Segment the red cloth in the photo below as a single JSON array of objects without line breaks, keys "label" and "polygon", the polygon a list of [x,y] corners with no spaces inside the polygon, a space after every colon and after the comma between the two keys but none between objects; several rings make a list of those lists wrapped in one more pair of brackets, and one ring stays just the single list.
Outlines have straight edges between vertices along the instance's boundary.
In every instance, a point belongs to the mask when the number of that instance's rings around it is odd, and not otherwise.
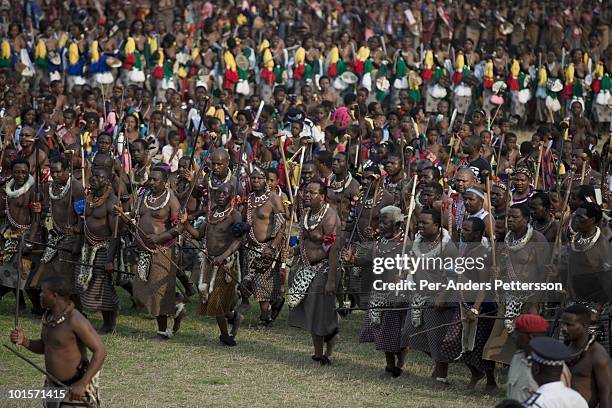
[{"label": "red cloth", "polygon": [[519,89],[519,85],[518,78],[511,75],[511,76],[508,78],[507,83],[509,90],[514,91],[518,91]]},{"label": "red cloth", "polygon": [[273,71],[267,68],[263,68],[261,72],[261,76],[264,81],[270,86],[274,85],[275,81],[275,75]]},{"label": "red cloth", "polygon": [[135,54],[133,53],[128,54],[123,62],[123,68],[127,70],[133,69],[132,68],[135,62]]},{"label": "red cloth", "polygon": [[451,81],[455,84],[458,85],[461,83],[462,79],[462,70],[456,70],[451,77]]},{"label": "red cloth", "polygon": [[433,73],[432,69],[428,68],[426,68],[421,72],[421,76],[424,81],[429,81],[432,77]]},{"label": "red cloth", "polygon": [[525,333],[543,333],[547,331],[548,327],[548,323],[542,316],[535,314],[523,314],[514,319],[514,326],[516,330]]},{"label": "red cloth", "polygon": [[330,64],[327,71],[327,75],[332,78],[335,78],[337,75],[337,65],[335,64]]},{"label": "red cloth", "polygon": [[305,64],[301,64],[297,66],[296,66],[293,71],[293,78],[297,80],[299,80],[303,79],[303,76],[305,72]]},{"label": "red cloth", "polygon": [[163,77],[163,67],[158,65],[153,70],[153,76],[157,79],[162,79]]},{"label": "red cloth", "polygon": [[356,74],[359,75],[363,74],[364,62],[356,59],[352,59],[350,63],[351,70]]},{"label": "red cloth", "polygon": [[238,81],[238,75],[237,71],[233,71],[229,69],[226,69],[223,83],[223,87],[224,89],[233,90],[235,85]]}]

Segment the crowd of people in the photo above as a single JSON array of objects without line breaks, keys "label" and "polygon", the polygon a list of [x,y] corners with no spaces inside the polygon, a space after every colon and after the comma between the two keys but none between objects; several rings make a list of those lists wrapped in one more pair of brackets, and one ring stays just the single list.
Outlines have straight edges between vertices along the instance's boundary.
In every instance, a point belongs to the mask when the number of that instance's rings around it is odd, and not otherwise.
[{"label": "crowd of people", "polygon": [[[156,318],[156,339],[164,342],[179,334],[189,300],[197,302],[199,314],[216,319],[221,345],[235,346],[244,311],[254,302],[260,313],[257,329],[270,330],[285,306],[289,324],[311,333],[315,365],[330,366],[342,318],[363,310],[363,324],[358,341],[371,342],[385,355],[385,373],[400,378],[408,350],[423,351],[432,359],[432,385],[447,386],[449,363],[465,363],[470,373],[469,389],[486,379],[485,393],[497,393],[496,364],[510,365],[505,406],[611,406],[612,249],[610,156],[612,104],[610,96],[610,4],[597,1],[528,2],[524,1],[259,1],[85,0],[68,2],[32,0],[0,3],[3,36],[0,46],[0,98],[2,213],[0,296],[16,293],[16,324],[29,299],[32,314],[42,316],[42,338],[31,341],[17,323],[10,340],[44,356],[49,386],[70,385],[69,399],[97,407],[98,375],[107,353],[100,335],[115,333],[119,312],[119,290],[125,290],[134,307]],[[546,294],[505,289],[491,296],[482,290],[469,297],[461,291],[374,289],[375,278],[393,284],[409,279],[439,283],[465,279],[490,283],[497,279],[535,283],[535,275],[547,283],[560,282],[564,290]],[[485,269],[460,276],[454,268],[388,268],[380,275],[373,272],[377,259],[407,255],[422,259],[468,257],[484,259]],[[95,331],[86,316],[100,312],[104,324]]]}]

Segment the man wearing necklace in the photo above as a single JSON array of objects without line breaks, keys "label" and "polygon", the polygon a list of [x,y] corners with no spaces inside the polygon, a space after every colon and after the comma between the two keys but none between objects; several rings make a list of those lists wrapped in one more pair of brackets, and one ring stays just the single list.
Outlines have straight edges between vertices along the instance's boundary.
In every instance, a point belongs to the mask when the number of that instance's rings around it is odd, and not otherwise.
[{"label": "man wearing necklace", "polygon": [[401,198],[401,192],[403,188],[405,177],[401,161],[401,157],[396,154],[390,153],[385,163],[385,170],[388,174],[384,177],[382,188],[391,194],[394,198],[395,205],[399,205]]},{"label": "man wearing necklace", "polygon": [[456,190],[450,194],[448,202],[445,206],[444,228],[448,230],[453,238],[454,241],[459,241],[460,231],[466,211],[463,196],[466,191],[474,186],[476,182],[476,177],[471,169],[466,167],[463,167],[458,170],[454,180],[455,180],[455,184],[452,189]]},{"label": "man wearing necklace", "polygon": [[[181,220],[186,231],[195,238],[201,239],[204,251],[201,257],[200,270],[197,277],[197,284],[200,295],[200,302],[199,311],[201,315],[212,317],[216,319],[220,332],[220,342],[227,346],[236,346],[235,339],[242,317],[235,309],[238,298],[237,290],[240,280],[238,250],[242,242],[240,228],[242,221],[241,213],[235,208],[233,200],[233,185],[225,183],[217,187],[214,203],[211,203],[207,222],[202,224],[198,229],[193,228],[187,221],[187,217],[183,215]],[[228,331],[228,323],[233,325],[230,333]]]},{"label": "man wearing necklace", "polygon": [[[463,199],[466,211],[465,217],[473,217],[477,218],[481,220],[485,223],[486,233],[487,236],[490,236],[490,232],[488,227],[489,223],[488,219],[490,215],[488,211],[484,209],[484,201],[485,195],[480,189],[476,188],[469,188],[463,195]],[[463,242],[462,231],[460,231],[460,243]]]},{"label": "man wearing necklace", "polygon": [[[2,260],[4,271],[0,278],[0,297],[15,289],[21,290],[29,286],[27,281],[32,263],[31,259],[24,253],[21,259],[21,265],[18,265],[19,259],[18,253],[21,237],[26,234],[24,238],[33,241],[37,241],[39,225],[33,222],[36,214],[42,212],[42,205],[35,198],[35,180],[30,171],[28,161],[21,159],[15,159],[11,165],[13,179],[7,182],[0,196],[0,209],[5,215],[5,221],[3,229]],[[37,290],[29,288],[26,292],[33,305],[32,313],[43,314],[40,305],[39,294]],[[29,252],[33,245],[24,242],[24,252]],[[17,288],[17,273],[21,273],[21,281],[20,288]]]},{"label": "man wearing necklace", "polygon": [[110,179],[110,184],[113,192],[116,196],[121,192],[120,200],[124,209],[126,210],[132,206],[132,199],[129,180],[126,173],[124,173],[122,168],[120,169],[121,173],[120,177],[117,173],[113,171],[113,166],[118,162],[109,154],[98,154],[93,158],[92,165],[92,173],[94,168],[103,168],[109,171]]},{"label": "man wearing necklace", "polygon": [[90,180],[90,191],[87,195],[82,223],[85,239],[80,261],[81,265],[77,274],[77,283],[83,308],[101,312],[104,324],[99,331],[100,334],[112,333],[115,329],[119,304],[119,299],[115,290],[113,279],[114,263],[119,244],[119,232],[114,229],[120,227],[117,223],[113,208],[119,202],[112,190],[110,182],[110,169],[102,167],[94,167]]},{"label": "man wearing necklace", "polygon": [[244,280],[246,284],[251,286],[255,298],[260,304],[260,317],[258,327],[263,328],[269,326],[273,319],[270,315],[270,302],[277,302],[281,295],[280,290],[281,285],[279,271],[280,263],[275,261],[280,248],[282,248],[286,218],[285,208],[279,196],[271,193],[266,178],[268,172],[255,166],[250,176],[250,183],[252,190],[248,197],[245,210],[246,214],[244,218],[251,227],[248,236],[247,260],[248,270]]},{"label": "man wearing necklace", "polygon": [[602,217],[601,207],[594,203],[584,203],[576,210],[574,218],[577,233],[571,238],[567,269],[570,291],[573,299],[583,302],[594,302],[603,304],[612,302],[612,285],[610,277],[612,270],[612,250],[609,243],[603,236],[598,225]]},{"label": "man wearing necklace", "polygon": [[[211,172],[204,176],[203,183],[205,191],[205,196],[211,204],[216,202],[214,195],[220,186],[227,183],[236,186],[236,180],[229,168],[229,164],[230,156],[227,150],[223,148],[216,148],[212,153],[210,157],[211,165]],[[239,195],[244,192],[240,189]]]},{"label": "man wearing necklace", "polygon": [[553,217],[551,211],[551,205],[548,193],[539,192],[535,194],[529,199],[528,203],[531,213],[531,223],[533,228],[545,236],[549,243],[554,243],[556,238],[557,232],[559,228],[559,224]]},{"label": "man wearing necklace", "polygon": [[595,335],[590,329],[592,312],[587,306],[576,304],[566,308],[561,316],[561,331],[574,357],[566,362],[572,374],[572,388],[580,393],[584,399],[588,402],[590,407],[612,407],[612,364],[607,352],[602,345],[595,340]]},{"label": "man wearing necklace", "polygon": [[[56,157],[51,159],[50,164],[51,175],[53,179],[45,195],[49,213],[53,227],[49,232],[47,239],[47,246],[41,259],[39,268],[30,285],[38,287],[40,282],[44,280],[46,276],[58,276],[74,285],[74,264],[69,264],[60,260],[66,259],[73,262],[77,261],[82,247],[80,217],[85,200],[85,192],[82,185],[75,180],[70,173],[68,160],[64,157]],[[75,295],[77,291],[73,290],[71,295]],[[80,306],[79,300],[74,303]]]},{"label": "man wearing necklace", "polygon": [[[357,221],[356,232],[352,239],[354,243],[364,243],[377,240],[376,227],[379,223],[379,216],[381,209],[394,204],[394,199],[392,195],[382,188],[382,181],[380,171],[377,166],[369,166],[364,169],[361,191],[356,199],[352,202],[350,211],[344,231],[344,236],[349,237],[353,228],[354,223]],[[351,295],[350,296],[354,301],[356,306],[366,307],[368,303],[368,294],[372,287],[372,274],[358,266],[354,266],[346,272],[351,276],[345,276],[346,286]],[[362,217],[356,219],[360,213]],[[364,196],[367,192],[368,196]]]},{"label": "man wearing necklace", "polygon": [[[495,362],[482,359],[482,352],[491,332],[495,321],[490,319],[478,319],[478,315],[494,316],[497,308],[495,302],[489,302],[488,294],[483,290],[479,291],[459,291],[460,307],[454,320],[466,319],[460,324],[449,327],[448,334],[451,340],[444,349],[445,354],[451,359],[462,362],[470,369],[471,377],[467,389],[474,389],[480,380],[486,376],[485,393],[494,394],[497,389],[495,377]],[[460,251],[460,256],[465,259],[481,259],[484,266],[483,268],[466,269],[464,273],[457,275],[455,281],[464,282],[470,281],[484,283],[491,281],[490,272],[491,265],[490,258],[491,247],[489,241],[482,240],[486,232],[486,223],[479,217],[470,216],[464,220],[462,228],[462,239]]]},{"label": "man wearing necklace", "polygon": [[[448,330],[447,326],[436,328],[443,324],[452,322],[457,312],[457,305],[453,303],[447,303],[445,298],[446,294],[444,291],[434,291],[424,290],[413,294],[412,307],[407,316],[402,334],[402,347],[407,347],[427,353],[432,359],[434,363],[434,369],[431,375],[437,382],[445,385],[449,383],[447,376],[450,359],[442,353]],[[418,258],[456,258],[458,254],[457,248],[451,240],[450,234],[441,226],[440,210],[431,209],[422,211],[418,218],[417,224],[418,232],[412,245],[411,256]],[[420,268],[412,275],[418,289],[421,279],[430,282],[446,282],[448,273],[455,273],[436,267],[432,268]]]},{"label": "man wearing necklace", "polygon": [[[134,233],[138,249],[138,263],[137,274],[133,283],[134,296],[137,303],[142,304],[150,315],[156,316],[158,329],[156,339],[161,340],[167,340],[180,329],[180,324],[184,315],[184,306],[181,302],[175,305],[175,289],[176,273],[171,260],[171,248],[182,231],[183,227],[179,220],[180,203],[168,185],[168,173],[164,167],[156,166],[150,172],[148,185],[149,189],[140,197],[135,207],[136,227]],[[172,329],[168,330],[167,321],[170,315],[174,316],[174,324]]]},{"label": "man wearing necklace", "polygon": [[145,187],[148,179],[152,164],[149,154],[147,143],[144,139],[138,139],[130,144],[133,168],[131,174],[129,174],[131,185],[138,190]]},{"label": "man wearing necklace", "polygon": [[338,261],[340,246],[337,237],[340,232],[340,220],[337,213],[325,199],[327,194],[326,187],[321,181],[314,181],[306,186],[304,193],[305,212],[302,218],[302,228],[298,245],[283,254],[284,259],[295,257],[292,268],[288,293],[289,312],[288,321],[290,326],[301,328],[311,333],[314,349],[313,360],[323,365],[329,365],[338,332],[338,322],[334,295],[338,285]]},{"label": "man wearing necklace", "polygon": [[505,218],[507,208],[508,200],[507,185],[502,182],[494,182],[491,187],[491,194],[490,196],[491,204],[493,208],[492,212],[495,219]]},{"label": "man wearing necklace", "polygon": [[[29,339],[21,328],[14,329],[10,335],[10,340],[15,344],[23,346],[33,353],[44,355],[46,371],[71,389],[68,394],[62,402],[61,406],[74,406],[69,402],[92,408],[98,407],[100,403],[98,395],[99,379],[99,373],[107,355],[107,351],[100,338],[87,319],[77,310],[69,298],[72,291],[72,283],[56,276],[46,278],[42,283],[41,302],[47,310],[42,319],[41,338],[36,340]],[[49,387],[60,387],[47,377],[44,386]],[[59,402],[55,403],[46,402],[45,406],[60,406]],[[87,348],[92,352],[91,361],[87,355]]]},{"label": "man wearing necklace", "polygon": [[[544,272],[551,259],[551,248],[546,238],[529,224],[530,211],[526,204],[514,204],[507,211],[507,222],[508,230],[499,251],[498,256],[499,279],[507,283],[517,281],[522,283],[537,282],[545,282]],[[503,292],[503,319],[496,320],[490,339],[485,348],[484,355],[486,359],[508,364],[516,350],[515,345],[509,339],[508,334],[514,330],[513,320],[522,313],[538,313],[538,304],[541,300],[539,292],[532,292],[515,290]]]},{"label": "man wearing necklace", "polygon": [[359,184],[348,170],[346,154],[338,153],[333,157],[332,168],[333,175],[331,178],[330,186],[329,203],[334,206],[342,222],[345,224],[348,218],[352,201],[359,193]]},{"label": "man wearing necklace", "polygon": [[91,163],[91,167],[95,166],[96,160],[100,156],[104,156],[108,157],[112,159],[112,165],[111,169],[114,175],[126,180],[124,171],[121,163],[119,160],[112,157],[113,139],[112,135],[106,132],[102,132],[98,137],[96,144],[96,152],[92,155],[90,159]]},{"label": "man wearing necklace", "polygon": [[[373,341],[376,345],[376,349],[385,353],[386,362],[385,371],[394,377],[399,377],[402,373],[406,349],[401,347],[401,333],[406,314],[404,310],[383,310],[379,308],[405,306],[404,302],[392,292],[385,288],[372,290],[369,300],[369,309],[366,313],[360,337],[361,342]],[[380,240],[368,243],[366,250],[354,251],[350,248],[342,254],[345,262],[358,265],[372,269],[374,259],[378,257],[393,258],[397,255],[401,255],[403,240],[403,215],[400,209],[394,206],[386,206],[380,210],[379,222]],[[387,283],[399,281],[399,271],[385,268],[383,274],[377,276],[377,280]]]},{"label": "man wearing necklace", "polygon": [[38,153],[38,163],[41,177],[49,167],[47,155],[42,149],[36,149],[36,143],[39,143],[36,137],[36,130],[28,126],[27,126],[22,129],[20,135],[20,144],[22,148],[18,155],[21,158],[28,161],[30,174],[34,175],[36,170],[36,153]]},{"label": "man wearing necklace", "polygon": [[316,165],[313,161],[307,161],[303,163],[301,178],[300,182],[301,182],[299,190],[297,199],[296,199],[298,207],[296,212],[297,212],[298,219],[301,219],[303,214],[305,210],[304,201],[304,192],[309,183],[318,179],[319,175]]},{"label": "man wearing necklace", "polygon": [[[182,156],[178,163],[178,171],[169,176],[169,185],[174,192],[181,206],[185,208],[187,216],[190,221],[196,220],[201,216],[206,214],[206,210],[200,209],[200,198],[192,184],[195,173],[189,169],[190,160],[190,156]],[[177,277],[185,289],[185,293],[189,298],[196,293],[193,283],[190,277],[183,271],[190,270],[195,266],[199,266],[199,250],[198,243],[188,238],[181,236],[175,249],[175,256],[179,265],[184,270],[177,270]]]},{"label": "man wearing necklace", "polygon": [[205,214],[205,210],[199,209],[201,196],[199,198],[198,189],[192,186],[193,179],[196,175],[195,169],[190,170],[190,156],[184,156],[179,159],[177,172],[170,175],[169,182],[175,194],[181,205],[185,207],[190,219],[196,219],[200,216]]}]

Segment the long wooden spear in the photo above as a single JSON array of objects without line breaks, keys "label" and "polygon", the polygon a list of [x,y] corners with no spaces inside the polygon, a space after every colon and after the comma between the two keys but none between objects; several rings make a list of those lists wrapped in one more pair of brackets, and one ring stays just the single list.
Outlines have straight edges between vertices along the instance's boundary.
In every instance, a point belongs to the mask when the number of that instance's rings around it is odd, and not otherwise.
[{"label": "long wooden spear", "polygon": [[69,388],[68,386],[59,380],[54,376],[38,366],[28,358],[13,348],[5,344],[3,344],[4,347],[23,360],[32,366],[40,372],[46,376],[53,382],[57,385],[62,387]]}]

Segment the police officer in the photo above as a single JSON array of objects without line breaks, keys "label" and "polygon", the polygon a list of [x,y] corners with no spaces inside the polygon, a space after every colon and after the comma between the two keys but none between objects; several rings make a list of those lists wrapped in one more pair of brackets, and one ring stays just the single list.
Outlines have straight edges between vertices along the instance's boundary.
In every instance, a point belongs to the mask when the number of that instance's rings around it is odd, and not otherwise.
[{"label": "police officer", "polygon": [[552,408],[588,408],[588,404],[580,394],[574,390],[565,386],[560,380],[564,362],[572,357],[570,350],[561,342],[555,339],[548,337],[536,337],[530,341],[529,345],[531,350],[532,369],[532,375],[540,387],[523,403],[523,407]]}]

